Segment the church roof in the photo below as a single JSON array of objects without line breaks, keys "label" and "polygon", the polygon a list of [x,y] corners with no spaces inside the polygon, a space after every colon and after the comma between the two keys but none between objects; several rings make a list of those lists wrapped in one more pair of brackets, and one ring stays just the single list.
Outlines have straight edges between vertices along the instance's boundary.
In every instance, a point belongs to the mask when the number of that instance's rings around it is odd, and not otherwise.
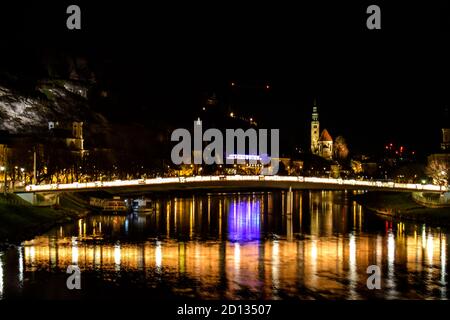
[{"label": "church roof", "polygon": [[327,130],[328,129],[324,129],[321,134],[319,141],[330,141],[332,142],[333,140],[331,136]]}]

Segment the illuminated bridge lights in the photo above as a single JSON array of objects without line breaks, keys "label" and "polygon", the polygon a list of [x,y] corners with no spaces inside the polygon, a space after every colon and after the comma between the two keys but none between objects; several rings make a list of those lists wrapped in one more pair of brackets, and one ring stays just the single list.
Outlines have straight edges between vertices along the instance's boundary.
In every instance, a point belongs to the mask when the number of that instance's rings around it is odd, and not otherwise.
[{"label": "illuminated bridge lights", "polygon": [[104,181],[88,182],[82,183],[78,182],[63,184],[53,184],[27,185],[24,190],[28,192],[39,191],[37,192],[47,191],[72,190],[88,189],[142,186],[147,185],[152,186],[170,184],[190,184],[216,182],[253,182],[258,181],[262,182],[299,183],[306,183],[355,187],[365,187],[386,189],[437,192],[449,192],[447,187],[429,184],[425,185],[421,184],[399,183],[380,181],[365,181],[350,179],[341,179],[297,176],[283,176],[235,175],[233,176],[206,176],[184,177],[174,177],[145,179],[125,180]]}]

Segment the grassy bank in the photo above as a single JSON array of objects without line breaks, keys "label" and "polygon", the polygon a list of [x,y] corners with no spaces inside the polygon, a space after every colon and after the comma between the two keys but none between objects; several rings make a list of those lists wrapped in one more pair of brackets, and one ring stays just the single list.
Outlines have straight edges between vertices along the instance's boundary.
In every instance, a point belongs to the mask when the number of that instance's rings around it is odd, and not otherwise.
[{"label": "grassy bank", "polygon": [[60,208],[40,207],[34,207],[12,193],[6,196],[0,195],[0,246],[9,243],[15,243],[32,238],[38,234],[45,232],[55,225],[61,223],[68,222],[82,215],[86,214],[86,210],[83,208],[81,203],[77,203],[68,197],[62,197],[60,202],[61,204]]},{"label": "grassy bank", "polygon": [[404,219],[427,223],[438,226],[445,226],[450,227],[450,208],[431,208],[419,205],[412,198],[411,193],[406,193],[400,192],[396,193],[380,192],[369,192],[365,194],[355,196],[355,200],[364,207],[381,215],[395,219]]}]

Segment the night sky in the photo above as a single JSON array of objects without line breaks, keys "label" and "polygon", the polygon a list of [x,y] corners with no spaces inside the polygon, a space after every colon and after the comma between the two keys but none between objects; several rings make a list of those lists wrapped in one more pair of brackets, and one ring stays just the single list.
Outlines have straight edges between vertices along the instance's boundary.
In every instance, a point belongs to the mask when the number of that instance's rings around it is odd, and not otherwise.
[{"label": "night sky", "polygon": [[[352,149],[370,153],[382,149],[384,144],[391,141],[403,144],[425,154],[437,150],[440,140],[440,128],[445,124],[444,108],[450,106],[449,87],[449,5],[444,2],[425,2],[395,1],[396,5],[377,2],[322,1],[292,3],[258,2],[244,6],[240,2],[168,3],[161,5],[147,4],[143,1],[129,1],[116,4],[95,1],[96,5],[75,1],[82,8],[82,31],[68,31],[65,26],[67,3],[1,5],[0,67],[27,77],[38,77],[42,71],[41,59],[48,53],[86,55],[100,82],[112,89],[127,112],[139,112],[146,117],[165,117],[189,126],[201,107],[201,97],[214,91],[220,97],[240,96],[246,108],[240,112],[253,116],[264,128],[281,128],[282,139],[307,146],[309,139],[309,123],[313,100],[317,98],[322,128],[327,128],[333,136],[344,135]],[[382,11],[382,30],[366,30],[366,9],[368,4],[379,4]],[[232,80],[238,84],[239,93],[229,92]],[[264,84],[270,84],[271,90],[264,90]],[[259,88],[240,88],[240,84]]]}]

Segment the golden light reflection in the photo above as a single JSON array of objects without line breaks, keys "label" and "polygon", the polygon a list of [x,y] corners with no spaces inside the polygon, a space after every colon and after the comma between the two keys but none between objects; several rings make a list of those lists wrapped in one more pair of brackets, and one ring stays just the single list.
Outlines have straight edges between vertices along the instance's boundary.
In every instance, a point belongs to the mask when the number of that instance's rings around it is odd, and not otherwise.
[{"label": "golden light reflection", "polygon": [[114,244],[114,261],[115,269],[116,271],[120,270],[121,260],[121,248],[120,244],[116,244],[115,246]]},{"label": "golden light reflection", "polygon": [[[395,237],[390,233],[387,238],[387,252],[380,244],[380,237],[373,241],[369,238],[361,238],[357,243],[355,235],[349,235],[347,246],[343,246],[344,238],[333,238],[317,240],[311,239],[300,241],[267,241],[261,250],[258,242],[243,243],[225,243],[225,249],[221,249],[222,244],[215,242],[210,243],[166,241],[146,242],[142,244],[106,244],[94,245],[81,242],[72,242],[62,239],[52,242],[45,238],[39,238],[32,243],[25,243],[24,260],[25,272],[34,271],[36,266],[43,268],[50,266],[49,249],[56,250],[56,266],[63,269],[73,263],[75,247],[77,252],[78,264],[82,270],[100,268],[104,270],[117,271],[119,266],[134,271],[155,268],[160,271],[162,267],[176,274],[182,273],[200,280],[201,286],[210,287],[217,287],[224,271],[230,282],[230,294],[238,291],[241,285],[255,291],[261,290],[260,283],[264,283],[265,296],[272,297],[277,296],[277,289],[296,294],[298,289],[291,284],[299,278],[306,286],[320,290],[334,292],[348,292],[349,288],[336,278],[327,276],[333,274],[339,279],[346,279],[355,284],[350,287],[353,298],[357,298],[356,283],[367,278],[359,275],[364,273],[367,265],[376,264],[379,259],[387,262],[388,268],[387,280],[392,287],[395,283],[395,276],[393,266],[395,259]],[[446,238],[428,237],[429,247],[440,249],[440,264],[446,265]],[[411,262],[422,258],[415,254],[417,250],[410,250],[401,263],[406,266],[412,266]],[[445,282],[445,269],[430,268],[430,272]],[[408,245],[414,247],[414,238],[411,234]],[[267,272],[258,272],[263,267]],[[427,263],[430,257],[425,257]]]},{"label": "golden light reflection", "polygon": [[445,299],[447,291],[445,285],[447,285],[446,278],[446,266],[447,262],[446,255],[447,246],[445,234],[441,236],[441,241],[440,245],[441,249],[440,259],[441,259],[440,263],[441,267],[440,282],[442,286],[441,289],[441,297]]},{"label": "golden light reflection", "polygon": [[[199,294],[205,294],[209,298],[235,298],[244,288],[255,295],[268,299],[308,294],[301,290],[305,287],[326,298],[343,297],[357,299],[365,296],[366,292],[361,292],[367,278],[366,270],[369,265],[375,264],[387,271],[382,277],[382,286],[387,298],[399,297],[399,272],[423,275],[427,279],[439,280],[441,297],[447,297],[446,284],[447,243],[445,234],[421,226],[417,228],[400,223],[394,223],[391,229],[373,234],[363,232],[361,226],[365,214],[360,207],[351,203],[344,211],[340,205],[333,205],[333,196],[328,192],[310,192],[309,196],[311,212],[303,212],[304,227],[302,225],[302,195],[296,200],[291,221],[276,214],[281,206],[274,206],[273,202],[282,199],[270,196],[260,201],[262,208],[272,208],[274,214],[266,217],[265,223],[282,223],[285,233],[274,239],[230,242],[221,239],[228,231],[228,214],[238,214],[238,198],[246,203],[245,212],[248,216],[254,198],[237,195],[232,199],[205,200],[204,209],[212,212],[210,222],[220,236],[212,240],[186,240],[198,231],[197,224],[210,218],[201,216],[201,199],[186,198],[165,203],[160,209],[161,223],[151,228],[160,227],[160,231],[174,234],[183,233],[183,240],[149,237],[137,242],[117,241],[91,241],[93,234],[102,234],[101,227],[106,234],[122,232],[126,219],[121,217],[97,218],[93,224],[89,220],[77,221],[73,229],[63,229],[66,237],[58,237],[62,231],[58,228],[52,236],[41,236],[23,244],[23,274],[36,271],[56,268],[64,271],[68,265],[77,264],[82,270],[123,271],[141,272],[148,282],[154,281],[155,271],[160,277],[165,276],[175,282],[179,276],[195,279]],[[303,228],[302,238],[292,237],[287,240],[290,228],[294,234]],[[149,221],[157,221],[152,216],[146,220],[135,220],[143,225]],[[417,298],[422,294],[411,290],[408,297]],[[348,224],[355,229],[351,233],[341,224]],[[0,273],[4,271],[0,257]],[[431,293],[434,287],[424,289]],[[4,277],[0,277],[0,291],[2,283]],[[324,206],[322,201],[331,201]],[[309,202],[306,193],[304,201]],[[134,230],[130,224],[130,234]],[[82,229],[81,238],[77,236]],[[75,237],[70,237],[71,230]]]},{"label": "golden light reflection", "polygon": [[273,241],[272,244],[272,282],[274,289],[278,289],[280,286],[280,253],[279,242],[277,241]]},{"label": "golden light reflection", "polygon": [[[76,237],[72,238],[72,251],[71,249],[72,255],[72,265],[74,265],[78,264],[78,260],[79,256],[78,247]],[[34,250],[34,247],[32,247],[32,250]]]},{"label": "golden light reflection", "polygon": [[349,293],[349,298],[352,299],[357,299],[358,297],[357,293],[356,292],[356,287],[358,278],[357,271],[357,259],[356,257],[357,255],[356,238],[354,234],[350,234],[349,237],[349,278],[350,282]]},{"label": "golden light reflection", "polygon": [[162,251],[161,242],[159,241],[156,242],[155,257],[155,264],[157,269],[160,269],[162,266]]},{"label": "golden light reflection", "polygon": [[0,300],[3,299],[4,286],[4,282],[3,277],[4,277],[3,264],[3,253],[0,252]]},{"label": "golden light reflection", "polygon": [[433,249],[434,247],[433,242],[433,238],[432,234],[428,234],[426,248],[428,260],[428,263],[431,265],[433,265],[433,253],[434,255]]}]

